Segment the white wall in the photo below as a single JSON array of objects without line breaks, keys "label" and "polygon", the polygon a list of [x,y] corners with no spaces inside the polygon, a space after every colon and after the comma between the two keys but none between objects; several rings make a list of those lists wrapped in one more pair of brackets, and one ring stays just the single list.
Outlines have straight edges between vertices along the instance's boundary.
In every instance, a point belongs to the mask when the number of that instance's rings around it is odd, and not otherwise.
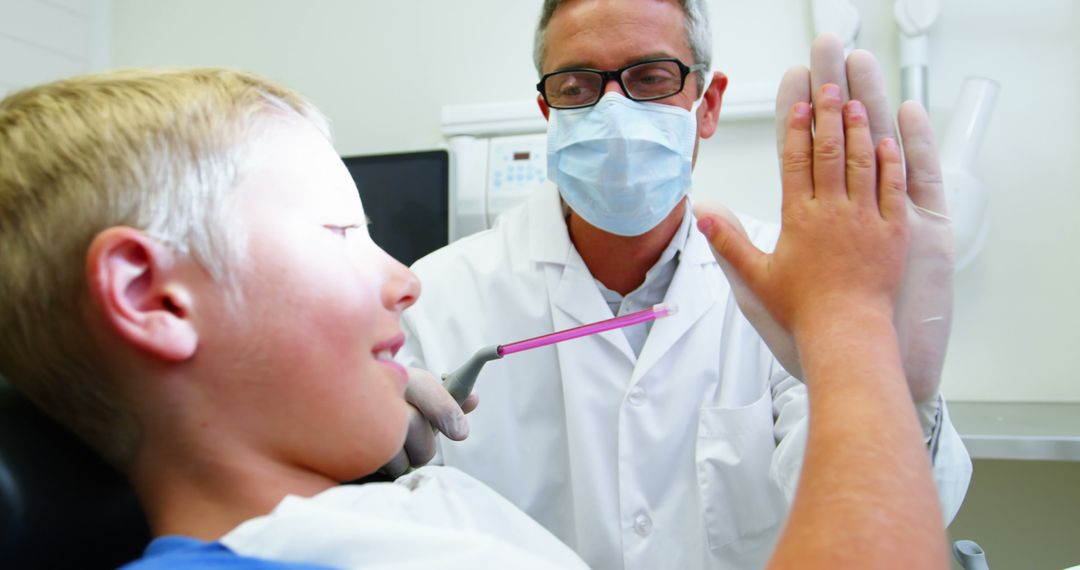
[{"label": "white wall", "polygon": [[337,148],[343,155],[433,148],[442,141],[439,125],[441,105],[531,98],[536,80],[531,64],[531,27],[540,3],[535,0],[430,0],[385,2],[340,0],[197,0],[171,1],[115,0],[114,64],[121,66],[146,65],[235,65],[267,75],[305,93],[332,119]]},{"label": "white wall", "polygon": [[991,207],[992,224],[983,255],[959,275],[955,338],[946,371],[951,383],[949,394],[965,399],[1036,400],[1080,400],[1080,356],[1075,329],[1080,322],[1080,280],[1078,214],[1080,210],[1080,183],[1073,170],[1080,156],[1080,5],[1076,0],[1043,0],[1039,2],[966,0],[952,3],[942,14],[941,28],[948,31],[933,43],[931,56],[938,66],[932,74],[931,112],[946,116],[964,74],[979,74],[997,79],[1003,86],[977,169],[993,192]]},{"label": "white wall", "polygon": [[109,49],[109,28],[111,24],[111,0],[0,0],[0,97],[18,87],[23,87],[67,76],[101,70],[108,67]]},{"label": "white wall", "polygon": [[[939,134],[945,129],[964,77],[971,75],[990,77],[1001,83],[1001,92],[975,170],[992,191],[991,228],[982,254],[958,275],[956,313],[943,390],[950,399],[1013,401],[1080,401],[1080,359],[1073,330],[1080,321],[1080,267],[1072,250],[1080,247],[1080,234],[1076,222],[1080,208],[1080,184],[1070,171],[1080,153],[1080,3],[1071,0],[1044,0],[1033,3],[1020,0],[943,0],[940,20],[932,32],[930,51],[930,110]],[[697,194],[721,200],[764,219],[778,220],[779,182],[774,160],[774,138],[771,125],[759,124],[729,124],[704,145],[696,179]],[[857,46],[871,50],[883,63],[894,102],[899,100],[898,41],[889,1],[855,0],[863,23]],[[743,50],[738,57],[762,58]],[[722,69],[725,53],[716,52]],[[786,39],[780,49],[790,52]]]},{"label": "white wall", "polygon": [[[943,128],[964,75],[977,74],[997,79],[1003,87],[976,169],[991,187],[993,225],[982,255],[959,275],[954,338],[946,368],[945,394],[952,399],[978,400],[1080,401],[1080,355],[1072,329],[1080,320],[1080,266],[1074,261],[1080,240],[1074,221],[1080,211],[1080,188],[1066,169],[1080,154],[1080,34],[1080,4],[1074,0],[997,0],[946,0],[931,42],[930,107],[936,124]],[[430,148],[443,144],[439,126],[441,105],[533,100],[536,77],[531,64],[532,30],[541,0],[415,0],[411,2],[254,0],[145,2],[141,0],[114,0],[113,62],[117,65],[234,65],[269,75],[307,94],[332,118],[341,154],[371,153]],[[777,82],[787,65],[806,62],[812,33],[807,18],[807,2],[800,0],[714,1],[715,66],[730,75],[732,94],[743,86]],[[721,199],[761,218],[775,219],[780,197],[771,121],[726,122],[715,138],[704,143],[695,179],[697,195]],[[892,24],[891,1],[855,0],[864,21],[858,44],[875,52],[884,65],[892,93],[898,94],[896,34]]]}]

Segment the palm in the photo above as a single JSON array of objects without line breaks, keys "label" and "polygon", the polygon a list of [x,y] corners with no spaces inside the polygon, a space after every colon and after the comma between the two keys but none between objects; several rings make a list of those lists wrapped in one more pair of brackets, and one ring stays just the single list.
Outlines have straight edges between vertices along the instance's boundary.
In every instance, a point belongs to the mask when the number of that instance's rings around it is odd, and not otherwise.
[{"label": "palm", "polygon": [[[898,298],[895,316],[906,376],[915,402],[927,401],[937,393],[951,324],[954,259],[951,228],[945,213],[945,201],[939,159],[929,119],[918,104],[907,103],[900,108],[899,123],[906,164],[910,215],[910,238],[908,262]],[[869,115],[875,146],[882,137],[896,137],[892,114],[889,107],[879,66],[869,53],[857,50],[845,60],[839,40],[832,36],[824,36],[813,43],[810,70],[800,66],[788,71],[781,84],[777,100],[778,149],[783,147],[784,127],[790,109],[797,101],[810,101],[823,83],[836,83],[865,105]],[[802,379],[802,369],[791,333],[773,320],[760,302],[731,269],[721,260],[740,307],[787,371]]]}]

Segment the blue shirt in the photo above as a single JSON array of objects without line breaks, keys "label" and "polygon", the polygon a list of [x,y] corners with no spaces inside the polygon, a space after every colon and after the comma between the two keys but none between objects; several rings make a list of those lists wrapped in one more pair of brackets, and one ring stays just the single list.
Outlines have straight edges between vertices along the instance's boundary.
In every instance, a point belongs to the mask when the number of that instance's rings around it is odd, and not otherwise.
[{"label": "blue shirt", "polygon": [[241,556],[219,542],[206,542],[184,536],[172,535],[157,538],[150,542],[141,558],[123,566],[121,570],[173,570],[183,568],[246,570],[326,570],[328,567],[305,564],[282,562]]}]

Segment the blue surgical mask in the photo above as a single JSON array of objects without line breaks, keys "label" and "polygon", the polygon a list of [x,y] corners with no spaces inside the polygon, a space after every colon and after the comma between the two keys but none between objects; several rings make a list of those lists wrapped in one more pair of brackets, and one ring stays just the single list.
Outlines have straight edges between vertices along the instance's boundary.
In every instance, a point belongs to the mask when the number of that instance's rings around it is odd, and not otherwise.
[{"label": "blue surgical mask", "polygon": [[593,107],[565,110],[553,109],[548,123],[548,178],[557,185],[565,202],[588,223],[609,233],[625,236],[641,235],[656,227],[675,207],[690,189],[693,154],[697,134],[696,111],[700,101],[696,101],[690,110],[671,105],[635,102],[616,92],[609,92]]}]

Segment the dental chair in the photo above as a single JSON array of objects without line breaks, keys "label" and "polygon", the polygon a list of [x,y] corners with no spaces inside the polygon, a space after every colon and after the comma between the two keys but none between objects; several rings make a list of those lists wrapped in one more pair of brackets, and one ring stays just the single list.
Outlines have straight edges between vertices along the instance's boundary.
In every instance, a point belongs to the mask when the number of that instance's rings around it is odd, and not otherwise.
[{"label": "dental chair", "polygon": [[139,557],[150,539],[148,526],[132,491],[123,478],[84,444],[42,413],[0,377],[0,569],[64,568],[115,568]]}]

